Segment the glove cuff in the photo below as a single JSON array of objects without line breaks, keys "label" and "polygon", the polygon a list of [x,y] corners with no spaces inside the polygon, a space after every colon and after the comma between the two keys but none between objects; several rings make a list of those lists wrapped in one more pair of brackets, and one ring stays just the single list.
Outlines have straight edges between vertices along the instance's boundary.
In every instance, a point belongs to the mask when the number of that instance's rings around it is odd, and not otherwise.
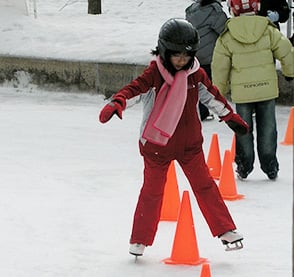
[{"label": "glove cuff", "polygon": [[225,121],[226,122],[230,120],[233,116],[233,112],[230,112],[225,116],[220,117],[220,121]]},{"label": "glove cuff", "polygon": [[115,102],[119,104],[121,106],[122,110],[125,110],[126,106],[126,99],[124,97],[120,96],[114,96],[111,101],[111,102]]}]

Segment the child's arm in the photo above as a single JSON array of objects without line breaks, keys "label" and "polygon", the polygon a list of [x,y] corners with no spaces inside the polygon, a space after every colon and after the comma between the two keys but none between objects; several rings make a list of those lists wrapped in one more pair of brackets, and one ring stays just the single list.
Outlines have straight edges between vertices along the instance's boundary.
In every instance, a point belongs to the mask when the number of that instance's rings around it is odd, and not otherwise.
[{"label": "child's arm", "polygon": [[147,92],[153,84],[153,78],[154,72],[157,68],[155,62],[151,62],[149,67],[145,69],[145,71],[138,77],[132,81],[132,82],[121,89],[115,94],[112,97],[110,102],[104,106],[99,115],[99,120],[101,123],[105,123],[109,121],[115,113],[122,120],[122,112],[126,107],[126,103],[127,99],[130,99],[140,94]]},{"label": "child's arm", "polygon": [[239,115],[234,112],[232,108],[227,101],[219,92],[216,86],[214,86],[203,69],[200,69],[199,72],[202,76],[201,80],[198,85],[199,91],[199,97],[200,101],[219,116],[220,120],[225,122],[237,135],[243,135],[249,132],[249,126]]},{"label": "child's arm", "polygon": [[218,88],[221,94],[224,95],[228,92],[228,85],[230,78],[231,67],[231,63],[232,63],[230,54],[224,45],[223,46],[222,40],[218,39],[215,46],[213,54],[211,67],[212,73],[212,78],[213,82]]},{"label": "child's arm", "polygon": [[280,62],[283,75],[290,77],[294,77],[294,49],[289,39],[286,38],[280,31],[275,28],[271,26],[269,26],[269,30],[271,42],[271,49],[273,53],[274,58],[278,59]]}]

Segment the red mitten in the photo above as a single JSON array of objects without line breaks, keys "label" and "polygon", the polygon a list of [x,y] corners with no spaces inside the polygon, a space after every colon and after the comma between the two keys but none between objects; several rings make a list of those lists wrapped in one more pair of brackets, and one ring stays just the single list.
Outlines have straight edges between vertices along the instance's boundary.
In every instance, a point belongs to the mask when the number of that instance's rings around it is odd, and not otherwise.
[{"label": "red mitten", "polygon": [[121,120],[122,118],[122,111],[125,109],[126,105],[126,101],[125,99],[120,97],[120,98],[115,99],[115,97],[112,101],[106,105],[104,107],[101,111],[99,117],[99,119],[101,123],[105,123],[109,121],[115,113]]},{"label": "red mitten", "polygon": [[244,135],[248,133],[249,131],[249,125],[241,118],[239,114],[233,113],[229,113],[229,114],[223,117],[221,117],[221,120],[225,121],[228,126],[238,135]]}]

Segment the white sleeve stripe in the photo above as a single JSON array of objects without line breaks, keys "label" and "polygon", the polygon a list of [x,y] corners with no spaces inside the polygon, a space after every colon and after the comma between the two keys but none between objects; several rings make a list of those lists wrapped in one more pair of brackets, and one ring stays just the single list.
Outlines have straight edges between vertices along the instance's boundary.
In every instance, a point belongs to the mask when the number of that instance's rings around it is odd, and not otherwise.
[{"label": "white sleeve stripe", "polygon": [[209,91],[206,86],[202,83],[199,83],[198,86],[199,94],[199,98],[200,102],[206,106],[220,117],[225,116],[230,113],[230,110],[226,108],[224,103],[220,101],[215,99],[215,96],[211,93]]}]

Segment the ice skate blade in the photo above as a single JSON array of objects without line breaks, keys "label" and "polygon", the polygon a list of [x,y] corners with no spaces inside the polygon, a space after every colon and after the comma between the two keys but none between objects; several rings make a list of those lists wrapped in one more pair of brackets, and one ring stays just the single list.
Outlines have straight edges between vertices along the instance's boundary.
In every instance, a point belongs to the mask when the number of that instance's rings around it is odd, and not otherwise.
[{"label": "ice skate blade", "polygon": [[135,258],[134,262],[137,263],[138,261],[138,255],[134,255],[135,257]]},{"label": "ice skate blade", "polygon": [[138,257],[143,256],[143,254],[140,254],[129,252],[129,254],[133,255],[137,258]]},{"label": "ice skate blade", "polygon": [[247,177],[246,175],[246,177],[242,177],[241,175],[237,173],[237,176],[238,180],[242,181],[242,182],[246,181]]},{"label": "ice skate blade", "polygon": [[134,260],[135,263],[139,262],[138,261],[138,257],[140,257],[144,255],[142,254],[137,254],[129,252],[130,254],[134,256],[135,259]]},{"label": "ice skate blade", "polygon": [[237,241],[230,243],[226,241],[222,241],[225,246],[226,244],[226,248],[225,251],[232,251],[239,250],[243,248],[242,240],[238,240],[240,241]]}]

